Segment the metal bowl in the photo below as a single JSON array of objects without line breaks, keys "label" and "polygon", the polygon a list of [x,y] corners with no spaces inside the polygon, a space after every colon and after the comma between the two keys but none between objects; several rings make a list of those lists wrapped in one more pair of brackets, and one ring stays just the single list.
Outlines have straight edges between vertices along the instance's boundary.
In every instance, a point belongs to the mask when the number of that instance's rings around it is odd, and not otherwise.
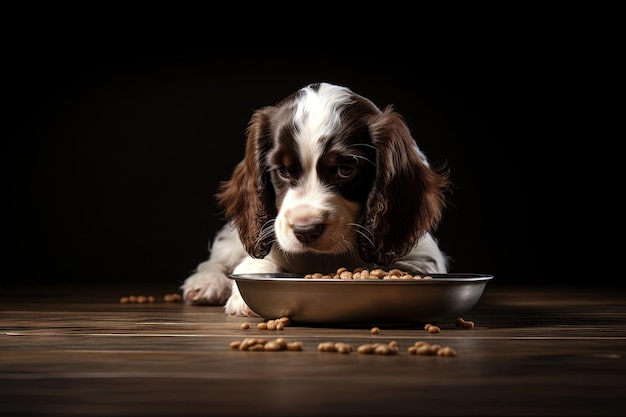
[{"label": "metal bowl", "polygon": [[481,298],[486,285],[493,277],[492,275],[465,273],[431,274],[432,279],[354,280],[318,279],[305,279],[302,275],[253,273],[229,275],[237,284],[244,300],[253,311],[267,319],[289,317],[292,322],[315,324],[393,324],[402,325],[422,323],[433,323],[459,317],[471,310]]}]

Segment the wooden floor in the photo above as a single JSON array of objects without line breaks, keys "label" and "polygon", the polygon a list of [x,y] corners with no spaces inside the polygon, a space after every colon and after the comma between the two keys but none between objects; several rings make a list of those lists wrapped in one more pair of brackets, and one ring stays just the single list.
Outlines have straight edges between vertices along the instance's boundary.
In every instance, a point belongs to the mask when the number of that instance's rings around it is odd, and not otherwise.
[{"label": "wooden floor", "polygon": [[[4,287],[0,296],[0,415],[87,416],[410,416],[422,415],[515,416],[543,415],[626,416],[626,291],[619,289],[526,288],[489,283],[479,304],[463,318],[474,321],[474,329],[459,329],[451,322],[437,323],[442,332],[430,335],[422,326],[383,329],[375,336],[366,328],[289,326],[282,330],[257,330],[256,320],[226,317],[221,307],[195,307],[176,302],[163,302],[163,295],[177,292],[177,286],[45,287]],[[367,343],[396,341],[400,348],[396,355],[318,352],[317,345],[323,341],[347,342],[356,347]],[[303,342],[303,351],[258,352],[232,349],[229,343],[251,337]],[[408,348],[419,340],[455,348],[456,358],[408,354]],[[154,295],[156,302],[144,304],[120,304],[120,297],[130,295]],[[244,320],[252,324],[247,331],[239,327]]]}]

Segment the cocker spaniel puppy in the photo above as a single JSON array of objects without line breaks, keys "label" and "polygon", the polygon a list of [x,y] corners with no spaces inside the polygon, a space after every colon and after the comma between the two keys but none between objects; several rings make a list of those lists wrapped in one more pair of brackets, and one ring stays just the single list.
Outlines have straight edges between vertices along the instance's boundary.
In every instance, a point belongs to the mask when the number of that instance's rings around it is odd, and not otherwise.
[{"label": "cocker spaniel puppy", "polygon": [[228,222],[217,234],[210,248],[210,255],[181,286],[184,301],[189,304],[224,305],[226,314],[236,316],[257,316],[246,304],[233,280],[226,278],[230,273],[329,272],[341,267],[396,268],[413,273],[447,273],[448,261],[432,234],[441,219],[449,180],[447,172],[432,168],[412,136],[402,116],[390,106],[381,110],[371,101],[345,87],[324,83],[306,86],[277,104],[259,109],[252,116],[248,126],[245,154],[234,170],[231,178],[221,183],[216,196]]}]

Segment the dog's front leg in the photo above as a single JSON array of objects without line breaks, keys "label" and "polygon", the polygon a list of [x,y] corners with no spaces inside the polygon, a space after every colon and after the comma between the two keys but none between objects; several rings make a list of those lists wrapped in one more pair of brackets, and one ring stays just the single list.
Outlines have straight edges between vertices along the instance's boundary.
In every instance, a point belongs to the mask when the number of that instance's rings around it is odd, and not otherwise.
[{"label": "dog's front leg", "polygon": [[[248,257],[234,269],[233,274],[258,273],[277,273],[282,272],[281,268],[271,261],[263,259],[256,259]],[[227,301],[225,307],[225,312],[230,316],[239,316],[260,317],[255,312],[250,309],[243,299],[238,288],[237,284],[233,282],[231,295]]]},{"label": "dog's front leg", "polygon": [[194,274],[187,278],[181,287],[185,303],[195,305],[224,305],[232,291],[232,282],[227,276],[248,256],[240,241],[236,231],[232,224],[227,224],[220,230],[212,244],[209,259],[199,265]]}]

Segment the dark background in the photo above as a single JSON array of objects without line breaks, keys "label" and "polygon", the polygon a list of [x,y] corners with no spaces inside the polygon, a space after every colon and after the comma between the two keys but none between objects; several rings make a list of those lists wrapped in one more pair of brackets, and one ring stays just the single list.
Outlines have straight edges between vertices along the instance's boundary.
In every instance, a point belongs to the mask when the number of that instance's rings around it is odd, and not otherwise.
[{"label": "dark background", "polygon": [[[112,39],[107,36],[82,38],[80,33],[60,38],[49,32],[7,47],[4,52],[5,128],[2,157],[4,229],[2,259],[5,281],[19,284],[64,282],[68,283],[161,282],[179,285],[206,256],[208,243],[222,222],[213,197],[218,181],[226,179],[243,154],[245,126],[254,109],[274,103],[308,83],[324,81],[345,85],[381,106],[392,105],[404,115],[421,148],[433,163],[447,163],[454,186],[437,236],[444,251],[453,258],[451,272],[494,273],[498,286],[510,283],[555,284],[586,277],[589,272],[608,272],[612,266],[598,233],[612,232],[600,224],[611,214],[601,208],[608,203],[602,188],[610,188],[607,122],[616,114],[605,94],[613,85],[608,79],[616,61],[596,36],[590,40],[587,31],[537,31],[524,26],[509,31],[501,30],[480,38],[463,34],[427,47],[429,40],[416,39],[411,48],[395,45],[353,49],[349,43],[310,45],[281,50],[257,48],[219,49],[210,44],[167,43],[160,38]],[[599,148],[606,152],[600,161],[595,154]]]}]

